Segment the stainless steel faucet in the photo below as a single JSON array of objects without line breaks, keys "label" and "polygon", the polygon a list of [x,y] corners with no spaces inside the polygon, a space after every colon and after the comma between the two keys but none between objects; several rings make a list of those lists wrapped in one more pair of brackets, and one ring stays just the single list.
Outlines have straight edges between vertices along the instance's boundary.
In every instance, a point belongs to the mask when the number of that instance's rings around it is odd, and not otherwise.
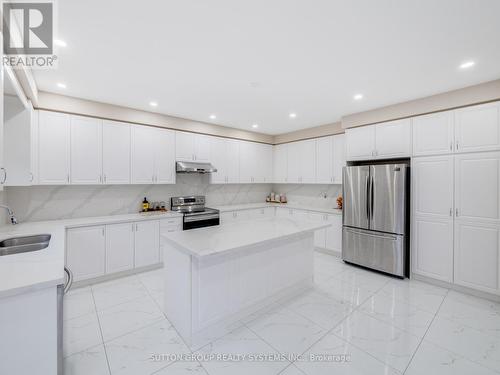
[{"label": "stainless steel faucet", "polygon": [[13,211],[8,206],[0,204],[0,208],[3,208],[7,210],[10,220],[11,224],[14,225],[18,223],[18,222],[15,216]]}]

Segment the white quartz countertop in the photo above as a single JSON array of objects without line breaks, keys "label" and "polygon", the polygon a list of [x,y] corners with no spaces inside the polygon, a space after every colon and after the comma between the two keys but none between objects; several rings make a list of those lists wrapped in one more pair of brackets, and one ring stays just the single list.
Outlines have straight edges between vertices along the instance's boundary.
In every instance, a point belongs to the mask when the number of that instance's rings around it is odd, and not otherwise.
[{"label": "white quartz countertop", "polygon": [[0,298],[26,292],[32,290],[58,285],[64,282],[65,246],[65,229],[70,228],[91,225],[101,225],[114,223],[140,221],[167,219],[176,217],[181,218],[181,214],[169,211],[161,213],[130,214],[80,218],[50,221],[21,223],[14,226],[9,224],[0,227],[0,241],[7,238],[39,234],[51,234],[50,244],[47,248],[37,251],[25,253],[0,256]]},{"label": "white quartz countertop", "polygon": [[237,222],[179,232],[174,232],[163,235],[163,238],[182,251],[197,257],[202,257],[220,254],[271,241],[282,239],[328,227],[329,223],[324,223],[305,220],[299,220],[287,218],[270,217],[268,218],[261,218],[250,221]]},{"label": "white quartz countertop", "polygon": [[221,213],[222,212],[244,210],[271,207],[279,207],[283,208],[296,209],[308,211],[325,213],[329,214],[333,214],[342,215],[342,210],[337,208],[319,207],[309,206],[301,204],[291,203],[279,204],[281,203],[270,203],[264,202],[262,203],[251,203],[234,205],[230,205],[216,206],[211,208],[219,209]]}]

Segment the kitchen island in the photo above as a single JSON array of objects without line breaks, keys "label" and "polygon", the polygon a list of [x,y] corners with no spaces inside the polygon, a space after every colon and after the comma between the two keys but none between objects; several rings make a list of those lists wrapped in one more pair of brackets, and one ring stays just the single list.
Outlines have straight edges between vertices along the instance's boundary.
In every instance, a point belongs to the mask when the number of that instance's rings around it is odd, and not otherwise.
[{"label": "kitchen island", "polygon": [[249,221],[245,221],[186,231],[164,234],[165,294],[164,311],[170,321],[185,340],[191,345],[195,346],[207,336],[217,335],[218,331],[258,310],[267,306],[282,298],[297,294],[312,286],[313,278],[313,238],[315,230],[324,228],[329,224],[286,218],[271,217]]}]

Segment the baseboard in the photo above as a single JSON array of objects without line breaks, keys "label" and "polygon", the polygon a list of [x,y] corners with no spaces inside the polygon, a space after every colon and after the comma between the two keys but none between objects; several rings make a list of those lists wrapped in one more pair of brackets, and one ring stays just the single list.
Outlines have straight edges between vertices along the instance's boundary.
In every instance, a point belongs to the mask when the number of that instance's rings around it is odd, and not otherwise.
[{"label": "baseboard", "polygon": [[336,251],[329,249],[317,247],[315,247],[315,251],[320,253],[324,253],[325,254],[334,256],[338,258],[341,258],[341,252]]}]

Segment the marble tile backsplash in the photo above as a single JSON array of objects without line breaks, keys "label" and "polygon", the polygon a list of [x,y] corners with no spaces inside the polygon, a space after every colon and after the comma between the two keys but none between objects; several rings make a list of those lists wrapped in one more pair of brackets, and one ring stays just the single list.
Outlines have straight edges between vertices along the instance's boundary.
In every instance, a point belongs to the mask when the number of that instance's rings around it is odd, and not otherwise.
[{"label": "marble tile backsplash", "polygon": [[35,221],[133,213],[137,212],[145,195],[150,202],[157,201],[165,201],[169,206],[169,201],[172,196],[187,195],[205,195],[207,199],[206,205],[211,206],[263,202],[271,190],[271,184],[250,184],[216,185],[209,184],[209,175],[177,175],[177,183],[173,185],[100,185],[78,186],[42,186],[20,187],[8,187],[4,193],[6,197],[5,201],[11,206],[20,221]]},{"label": "marble tile backsplash", "polygon": [[332,185],[310,184],[275,184],[271,187],[275,193],[285,193],[287,197],[288,202],[317,208],[336,208],[337,206],[336,200],[338,196],[342,194],[342,185]]}]

